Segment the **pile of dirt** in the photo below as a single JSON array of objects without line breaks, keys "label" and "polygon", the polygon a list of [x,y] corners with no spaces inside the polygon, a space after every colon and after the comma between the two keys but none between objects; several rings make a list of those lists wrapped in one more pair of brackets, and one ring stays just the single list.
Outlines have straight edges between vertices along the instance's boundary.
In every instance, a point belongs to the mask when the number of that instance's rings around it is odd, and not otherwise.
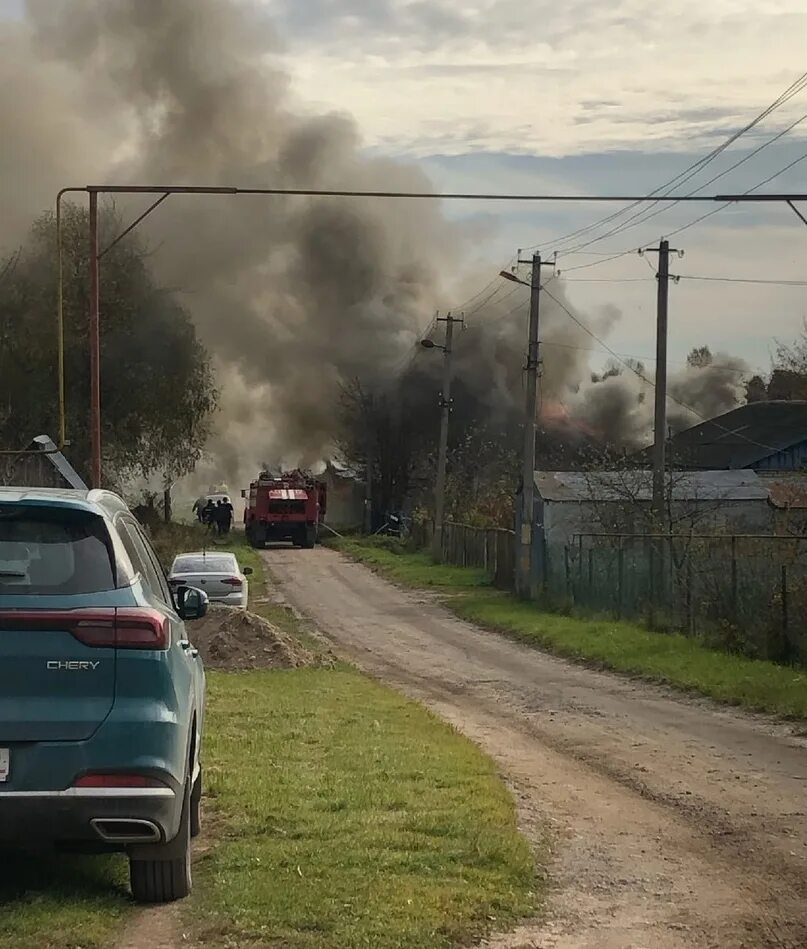
[{"label": "pile of dirt", "polygon": [[190,625],[189,632],[192,642],[199,650],[206,667],[229,670],[243,670],[265,668],[296,668],[318,664],[317,657],[265,619],[255,613],[211,604],[205,618]]}]

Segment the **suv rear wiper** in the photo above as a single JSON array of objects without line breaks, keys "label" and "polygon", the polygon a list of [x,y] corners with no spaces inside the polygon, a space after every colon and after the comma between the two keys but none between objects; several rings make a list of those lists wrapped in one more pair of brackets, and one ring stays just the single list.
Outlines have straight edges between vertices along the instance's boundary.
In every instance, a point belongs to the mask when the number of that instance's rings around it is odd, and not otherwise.
[{"label": "suv rear wiper", "polygon": [[13,578],[23,578],[27,577],[27,573],[24,571],[10,571],[0,570],[0,577]]}]

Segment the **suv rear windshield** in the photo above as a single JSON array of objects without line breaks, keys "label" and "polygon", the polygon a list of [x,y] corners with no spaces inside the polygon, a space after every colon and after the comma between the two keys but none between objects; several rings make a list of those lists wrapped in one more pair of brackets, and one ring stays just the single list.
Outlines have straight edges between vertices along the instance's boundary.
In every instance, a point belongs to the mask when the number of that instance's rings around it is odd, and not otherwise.
[{"label": "suv rear windshield", "polygon": [[116,574],[110,539],[102,518],[89,512],[57,507],[0,504],[0,595],[57,594],[86,594],[116,589]]}]

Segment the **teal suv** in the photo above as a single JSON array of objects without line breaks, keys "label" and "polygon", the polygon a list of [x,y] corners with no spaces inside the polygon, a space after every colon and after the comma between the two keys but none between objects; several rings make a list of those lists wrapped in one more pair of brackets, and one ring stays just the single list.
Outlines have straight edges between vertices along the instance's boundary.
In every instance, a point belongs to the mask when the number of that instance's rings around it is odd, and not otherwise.
[{"label": "teal suv", "polygon": [[166,902],[187,896],[191,887],[191,838],[199,833],[201,786],[200,748],[204,714],[205,682],[201,659],[188,637],[184,621],[202,617],[208,608],[205,594],[189,586],[171,590],[149,541],[123,501],[112,493],[0,487],[0,847],[9,848],[54,847],[102,852],[123,851],[129,856],[132,895],[142,902]]}]

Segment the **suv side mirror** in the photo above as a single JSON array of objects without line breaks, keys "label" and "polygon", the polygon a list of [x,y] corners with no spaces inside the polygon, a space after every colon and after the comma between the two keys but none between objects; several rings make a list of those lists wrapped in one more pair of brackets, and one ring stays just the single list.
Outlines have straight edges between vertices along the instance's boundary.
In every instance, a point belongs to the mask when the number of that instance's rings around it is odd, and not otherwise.
[{"label": "suv side mirror", "polygon": [[197,620],[203,618],[208,611],[209,599],[206,593],[194,587],[182,586],[176,590],[177,612],[182,620]]},{"label": "suv side mirror", "polygon": [[242,572],[244,576],[250,576],[254,573],[253,568],[252,568],[248,566],[242,568]]}]

